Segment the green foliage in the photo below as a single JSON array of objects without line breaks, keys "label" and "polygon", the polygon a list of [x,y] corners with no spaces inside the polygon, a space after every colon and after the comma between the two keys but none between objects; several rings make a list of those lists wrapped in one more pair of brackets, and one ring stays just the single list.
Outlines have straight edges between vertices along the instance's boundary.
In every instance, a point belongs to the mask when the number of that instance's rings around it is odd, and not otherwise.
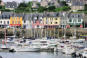
[{"label": "green foliage", "polygon": [[56,8],[55,10],[56,12],[63,11],[69,11],[70,9],[70,7],[66,6],[62,6],[64,7]]},{"label": "green foliage", "polygon": [[38,12],[43,12],[47,10],[47,8],[41,6],[38,8]]},{"label": "green foliage", "polygon": [[54,6],[50,6],[46,9],[49,11],[55,11],[56,7]]},{"label": "green foliage", "polygon": [[23,8],[27,7],[27,4],[23,2],[24,3],[20,3],[18,7],[19,8]]},{"label": "green foliage", "polygon": [[37,6],[40,7],[41,6],[40,3],[37,3]]},{"label": "green foliage", "polygon": [[10,12],[12,10],[6,9],[5,10],[5,6],[1,6],[0,4],[0,11],[6,11]]},{"label": "green foliage", "polygon": [[0,4],[2,1],[3,0],[0,0]]},{"label": "green foliage", "polygon": [[1,6],[0,4],[0,10],[3,9],[5,9],[5,6]]},{"label": "green foliage", "polygon": [[84,5],[84,9],[86,12],[87,8],[87,4]]},{"label": "green foliage", "polygon": [[32,10],[32,2],[24,3],[25,2],[19,4],[21,5],[17,6],[19,7],[15,9],[15,12],[19,13],[22,12],[31,12]]},{"label": "green foliage", "polygon": [[32,8],[32,2],[28,2],[27,5],[29,8]]},{"label": "green foliage", "polygon": [[41,6],[40,3],[37,3],[38,8],[34,8],[36,9],[32,8],[32,3],[34,2],[23,3],[25,2],[21,3],[20,4],[18,7],[18,8],[15,9],[15,12],[19,12],[17,13],[22,12],[37,12],[35,11],[40,12],[48,11],[51,12],[55,12],[56,11],[57,12],[62,11],[66,11],[70,10],[70,8],[66,3],[65,1],[60,2],[63,4],[63,7],[57,8],[54,6],[49,6],[48,8],[44,7]]}]

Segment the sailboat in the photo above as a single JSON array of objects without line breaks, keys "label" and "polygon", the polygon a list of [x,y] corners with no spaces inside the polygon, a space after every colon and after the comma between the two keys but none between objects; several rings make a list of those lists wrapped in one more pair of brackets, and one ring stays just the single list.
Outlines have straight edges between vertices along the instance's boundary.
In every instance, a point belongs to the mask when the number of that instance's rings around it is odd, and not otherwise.
[{"label": "sailboat", "polygon": [[6,40],[7,42],[6,35],[6,27],[5,30],[5,38],[6,39],[2,40],[2,45],[0,47],[2,49],[9,49],[9,47],[7,47],[7,43]]}]

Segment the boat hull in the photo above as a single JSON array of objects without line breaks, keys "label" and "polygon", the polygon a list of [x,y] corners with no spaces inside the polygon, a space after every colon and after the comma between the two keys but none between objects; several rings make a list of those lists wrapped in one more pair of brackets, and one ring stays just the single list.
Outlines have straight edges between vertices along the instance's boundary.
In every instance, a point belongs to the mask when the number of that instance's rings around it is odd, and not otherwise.
[{"label": "boat hull", "polygon": [[18,49],[20,48],[16,48],[14,49],[10,49],[10,51],[21,52],[35,52],[40,51],[40,48],[24,48]]}]

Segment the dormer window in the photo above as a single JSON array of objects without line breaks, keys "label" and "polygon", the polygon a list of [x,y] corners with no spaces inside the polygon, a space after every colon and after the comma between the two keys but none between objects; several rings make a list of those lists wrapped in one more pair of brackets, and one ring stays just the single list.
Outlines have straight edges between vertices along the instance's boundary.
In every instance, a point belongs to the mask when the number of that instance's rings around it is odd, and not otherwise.
[{"label": "dormer window", "polygon": [[24,23],[26,23],[26,20],[24,20]]},{"label": "dormer window", "polygon": [[41,19],[42,19],[42,17],[38,18]]},{"label": "dormer window", "polygon": [[6,24],[5,20],[4,23],[5,24]]},{"label": "dormer window", "polygon": [[78,22],[81,22],[81,19],[78,19]]},{"label": "dormer window", "polygon": [[7,24],[9,24],[9,21],[7,21]]},{"label": "dormer window", "polygon": [[2,18],[3,20],[3,16],[2,14]]},{"label": "dormer window", "polygon": [[14,6],[13,7],[14,9]]},{"label": "dormer window", "polygon": [[5,15],[5,18],[7,18],[7,15]]},{"label": "dormer window", "polygon": [[34,19],[37,19],[37,17],[34,17]]},{"label": "dormer window", "polygon": [[9,6],[8,6],[9,8],[11,7]]},{"label": "dormer window", "polygon": [[80,15],[77,16],[80,17]]}]

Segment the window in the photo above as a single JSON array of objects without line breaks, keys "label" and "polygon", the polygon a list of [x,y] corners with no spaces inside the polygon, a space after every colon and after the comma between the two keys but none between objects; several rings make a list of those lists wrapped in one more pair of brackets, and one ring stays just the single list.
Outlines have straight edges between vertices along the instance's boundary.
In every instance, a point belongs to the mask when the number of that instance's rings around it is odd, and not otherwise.
[{"label": "window", "polygon": [[2,21],[0,21],[1,25],[2,23]]},{"label": "window", "polygon": [[71,18],[69,21],[70,22],[72,22]]},{"label": "window", "polygon": [[12,24],[14,24],[14,21],[12,21]]},{"label": "window", "polygon": [[57,22],[54,23],[57,24]]},{"label": "window", "polygon": [[24,22],[25,23],[26,23],[25,19]]},{"label": "window", "polygon": [[37,25],[37,28],[39,28],[39,25]]},{"label": "window", "polygon": [[6,18],[7,18],[6,14],[5,17]]},{"label": "window", "polygon": [[4,23],[5,24],[6,24],[5,20]]},{"label": "window", "polygon": [[9,24],[9,21],[7,21],[7,24]]},{"label": "window", "polygon": [[20,24],[20,21],[18,21],[18,24]]},{"label": "window", "polygon": [[54,19],[57,20],[57,18]]},{"label": "window", "polygon": [[78,19],[78,22],[81,22],[81,19]]}]

